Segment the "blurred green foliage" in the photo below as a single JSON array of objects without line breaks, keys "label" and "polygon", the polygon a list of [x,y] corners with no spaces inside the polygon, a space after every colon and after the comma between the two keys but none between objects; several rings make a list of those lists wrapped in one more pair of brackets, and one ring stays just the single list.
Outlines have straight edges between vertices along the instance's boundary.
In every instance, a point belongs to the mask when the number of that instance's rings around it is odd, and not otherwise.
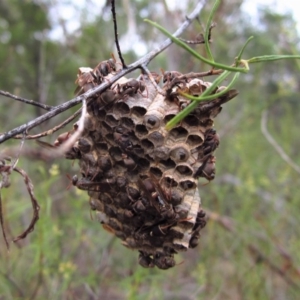
[{"label": "blurred green foliage", "polygon": [[[178,266],[167,271],[142,269],[137,262],[137,253],[124,248],[119,241],[103,230],[90,212],[87,193],[67,188],[70,183],[66,175],[78,173],[78,167],[65,160],[48,161],[34,160],[25,152],[18,165],[27,171],[35,185],[35,194],[41,206],[40,218],[33,232],[23,241],[11,245],[8,252],[1,238],[0,257],[0,299],[252,299],[298,299],[300,290],[300,219],[299,174],[283,160],[262,134],[260,125],[262,112],[268,110],[268,130],[296,165],[300,165],[300,143],[298,125],[300,121],[299,90],[299,65],[296,60],[253,65],[250,73],[240,77],[236,87],[241,93],[238,97],[225,105],[214,125],[222,140],[217,153],[217,175],[215,180],[207,185],[200,181],[200,191],[204,209],[208,211],[211,218],[204,230],[198,247],[178,257]],[[109,58],[114,49],[113,27],[109,8],[94,10],[95,18],[89,21],[88,4],[78,10],[81,22],[79,30],[66,32],[58,39],[50,39],[49,34],[57,27],[66,25],[61,13],[55,23],[48,13],[58,3],[50,1],[15,1],[1,0],[0,5],[0,89],[54,106],[72,98],[77,69],[82,66],[94,67],[99,61]],[[255,39],[246,49],[245,58],[266,54],[297,54],[299,46],[299,34],[291,15],[274,12],[268,7],[259,11],[259,23],[254,25],[241,9],[242,0],[223,1],[214,19],[217,24],[213,31],[212,51],[217,61],[230,65],[249,36],[253,35]],[[117,8],[119,32],[121,46],[133,42],[124,53],[126,63],[134,62],[144,48],[149,50],[166,37],[141,20],[146,17],[163,25],[173,32],[194,4],[190,1],[187,10],[170,10],[163,0],[150,1],[121,1]],[[22,177],[13,173],[11,187],[2,191],[2,196],[6,231],[10,239],[17,236],[29,224],[32,212],[30,201]],[[160,68],[185,72],[209,70],[208,66],[194,60],[181,49],[172,46],[150,63],[151,70],[159,72]],[[0,108],[1,133],[42,114],[41,110],[1,97]],[[183,37],[192,41],[202,30],[200,24],[196,22],[185,33]],[[34,132],[50,128],[65,118],[70,112],[38,128]],[[209,0],[199,18],[205,24],[213,3]],[[2,151],[7,145],[19,146],[18,140],[0,146]],[[204,55],[204,46],[198,45],[194,49]],[[35,148],[34,142],[29,141],[25,144],[31,149]]]}]

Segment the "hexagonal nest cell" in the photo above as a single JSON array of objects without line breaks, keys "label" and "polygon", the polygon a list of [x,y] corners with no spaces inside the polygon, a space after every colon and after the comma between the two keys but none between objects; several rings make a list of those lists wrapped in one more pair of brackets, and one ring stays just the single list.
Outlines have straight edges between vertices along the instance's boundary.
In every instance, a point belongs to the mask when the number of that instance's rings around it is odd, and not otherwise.
[{"label": "hexagonal nest cell", "polygon": [[[83,133],[65,157],[78,160],[81,171],[81,177],[74,176],[73,183],[80,189],[86,190],[90,198],[91,209],[96,211],[98,219],[104,228],[122,240],[124,246],[139,251],[139,264],[147,268],[156,266],[161,269],[167,269],[176,265],[174,255],[181,251],[197,247],[201,229],[206,225],[205,213],[202,209],[198,188],[198,178],[203,177],[210,181],[215,177],[215,159],[214,152],[219,144],[219,138],[213,126],[213,119],[221,110],[221,105],[238,95],[236,90],[230,90],[213,100],[200,102],[196,109],[170,130],[166,130],[166,123],[191,102],[180,93],[183,91],[192,95],[200,95],[211,84],[200,79],[182,75],[178,72],[166,72],[163,77],[163,87],[157,88],[147,75],[142,75],[137,79],[122,79],[100,94],[96,94],[87,100],[87,113],[85,117],[85,127]],[[87,75],[89,71],[80,71],[77,81],[79,93],[80,94],[108,79]],[[154,78],[159,82],[159,76],[152,72]],[[225,88],[221,86],[215,93]]]}]

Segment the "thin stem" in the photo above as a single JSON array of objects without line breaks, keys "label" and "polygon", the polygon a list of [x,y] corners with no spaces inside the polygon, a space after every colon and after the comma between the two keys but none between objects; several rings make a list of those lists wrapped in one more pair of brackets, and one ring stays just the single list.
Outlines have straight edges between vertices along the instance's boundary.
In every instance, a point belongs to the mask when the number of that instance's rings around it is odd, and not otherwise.
[{"label": "thin stem", "polygon": [[218,93],[212,94],[207,96],[203,96],[203,94],[200,96],[196,97],[185,93],[182,93],[178,92],[181,94],[185,97],[192,100],[199,102],[202,101],[206,101],[215,99],[222,96],[228,92],[234,84],[238,78],[239,77],[239,73],[236,73],[234,77],[227,87],[225,89]]},{"label": "thin stem", "polygon": [[124,59],[122,55],[119,43],[118,37],[117,22],[116,17],[115,4],[115,0],[111,0],[111,12],[112,12],[114,28],[115,42],[118,54],[122,64],[123,69],[127,67],[125,63]]},{"label": "thin stem", "polygon": [[273,61],[285,59],[300,59],[300,55],[264,55],[262,56],[254,57],[250,59],[247,60],[248,64],[253,63],[269,62]]},{"label": "thin stem", "polygon": [[299,174],[300,174],[300,166],[297,165],[286,153],[283,149],[276,141],[269,132],[267,128],[268,111],[266,110],[262,112],[261,121],[261,130],[263,134],[267,140],[273,147],[283,160]]},{"label": "thin stem", "polygon": [[[73,120],[81,113],[81,108],[74,113],[74,114],[64,121],[58,125],[54,127],[53,128],[38,134],[32,135],[28,135],[27,134],[26,139],[37,139],[46,136],[51,135],[55,132],[59,130],[68,124]],[[23,135],[17,135],[13,138],[18,139],[24,138],[23,137]]]},{"label": "thin stem", "polygon": [[87,110],[87,104],[85,99],[83,99],[82,102],[81,116],[77,123],[77,127],[74,133],[63,143],[59,146],[51,149],[50,154],[51,157],[54,158],[59,157],[63,155],[68,151],[71,149],[71,148],[81,135],[84,129],[84,122]]},{"label": "thin stem", "polygon": [[50,111],[55,107],[47,105],[32,100],[26,99],[12,94],[8,92],[1,90],[0,89],[0,94],[6,97],[11,98],[17,101],[18,101],[35,106],[39,107],[45,110]]},{"label": "thin stem", "polygon": [[236,59],[236,66],[238,65],[239,61],[240,61],[245,49],[249,43],[254,37],[252,36],[250,36],[247,40],[245,44],[243,46],[238,55]]},{"label": "thin stem", "polygon": [[177,80],[186,79],[199,78],[203,77],[210,76],[218,75],[224,72],[224,70],[220,69],[219,70],[211,69],[208,71],[196,73],[192,72],[181,76],[178,76]]},{"label": "thin stem", "polygon": [[204,37],[205,42],[205,46],[207,54],[209,58],[213,63],[214,61],[214,59],[212,54],[211,51],[209,43],[209,37],[211,30],[212,19],[215,14],[216,11],[220,3],[220,0],[216,0],[210,13],[209,16],[208,20]]},{"label": "thin stem", "polygon": [[[193,101],[193,102],[178,114],[166,124],[166,128],[169,129],[170,129],[176,125],[178,123],[190,113],[199,105],[198,101]],[[216,79],[209,88],[208,88],[202,93],[201,97],[204,97],[210,95],[219,84],[228,77],[231,73],[232,72],[226,71],[223,73],[217,78]]]},{"label": "thin stem", "polygon": [[159,93],[163,95],[165,95],[166,94],[164,90],[162,90],[158,84],[156,82],[151,73],[147,67],[147,66],[143,64],[142,66],[141,64],[141,68],[146,75],[147,75],[149,79],[152,83],[155,88],[158,92]]},{"label": "thin stem", "polygon": [[199,60],[200,60],[207,64],[217,68],[222,69],[233,72],[238,72],[247,73],[248,69],[243,68],[239,68],[221,64],[219,63],[214,62],[208,59],[207,59],[199,54],[175,36],[168,32],[168,31],[158,24],[149,20],[145,19],[145,21],[157,28],[172,40],[173,42],[181,47],[187,51],[192,55]]}]

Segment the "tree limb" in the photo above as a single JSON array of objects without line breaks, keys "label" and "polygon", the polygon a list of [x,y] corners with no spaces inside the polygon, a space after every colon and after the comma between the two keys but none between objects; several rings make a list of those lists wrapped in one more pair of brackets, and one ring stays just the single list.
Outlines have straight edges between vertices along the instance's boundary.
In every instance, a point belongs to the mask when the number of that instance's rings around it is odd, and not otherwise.
[{"label": "tree limb", "polygon": [[[71,116],[58,125],[50,129],[45,131],[38,134],[33,135],[29,135],[25,136],[25,137],[26,140],[33,139],[38,139],[45,136],[51,135],[55,132],[59,130],[64,127],[77,117],[81,112],[82,109],[81,108],[78,110]],[[22,139],[24,136],[25,135],[17,135],[13,137],[16,139]]]},{"label": "tree limb", "polygon": [[[85,99],[87,99],[93,95],[102,92],[110,86],[119,79],[129,73],[139,68],[143,65],[147,65],[159,54],[172,44],[170,37],[163,42],[159,45],[157,49],[151,51],[147,54],[137,61],[129,65],[126,69],[122,69],[112,77],[111,77],[109,82],[105,81],[100,85],[94,88],[89,90],[85,93],[70,100],[60,105],[53,107],[52,110],[42,115],[35,119],[28,122],[5,133],[0,135],[0,143],[4,142],[14,136],[23,132],[26,132],[30,129],[46,121],[80,103]],[[190,14],[172,36],[177,37],[183,33],[184,31],[199,14],[204,5],[200,0],[191,14]]]},{"label": "tree limb", "polygon": [[12,94],[8,92],[1,90],[0,91],[0,95],[2,95],[6,97],[11,98],[18,101],[35,106],[39,107],[45,110],[49,111],[53,109],[53,106],[46,105],[35,101],[33,100],[26,99]]}]

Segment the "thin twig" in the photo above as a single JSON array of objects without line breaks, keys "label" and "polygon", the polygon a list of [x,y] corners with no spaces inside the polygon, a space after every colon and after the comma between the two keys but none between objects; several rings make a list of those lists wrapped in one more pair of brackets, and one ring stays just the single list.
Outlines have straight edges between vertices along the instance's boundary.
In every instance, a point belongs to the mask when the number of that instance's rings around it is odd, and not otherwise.
[{"label": "thin twig", "polygon": [[[0,193],[2,188],[6,188],[10,186],[10,177],[12,170],[17,172],[23,176],[25,184],[27,188],[32,203],[33,211],[33,215],[32,220],[30,224],[26,230],[16,238],[13,241],[15,242],[26,237],[34,228],[35,223],[39,220],[39,210],[40,208],[36,199],[33,192],[33,185],[29,177],[24,170],[20,169],[21,168],[16,167],[25,139],[23,139],[20,146],[17,157],[15,161],[7,165],[5,159],[0,161],[0,174],[1,178],[0,185]],[[2,233],[8,250],[9,246],[6,236],[4,225],[3,216],[2,204],[1,193],[0,195],[0,224],[2,229]]]},{"label": "thin twig", "polygon": [[21,142],[18,153],[17,152],[16,158],[14,163],[12,163],[11,167],[13,170],[16,166],[19,160],[19,158],[21,154],[22,149],[24,145],[26,135],[25,134],[24,132],[22,138]]},{"label": "thin twig", "polygon": [[[58,125],[54,127],[53,128],[38,134],[34,135],[28,135],[27,134],[26,139],[37,139],[46,136],[51,135],[55,132],[59,130],[68,124],[73,120],[80,114],[82,109],[81,108],[74,113],[74,114],[64,121]],[[13,138],[16,139],[20,139],[24,136],[22,135],[17,135]]]},{"label": "thin twig", "polygon": [[252,255],[254,256],[256,263],[259,263],[264,262],[272,271],[276,273],[286,281],[287,283],[295,288],[299,289],[300,288],[298,284],[297,284],[292,280],[288,277],[285,271],[278,267],[265,255],[255,246],[253,244],[249,244],[248,247],[249,250]]},{"label": "thin twig", "polygon": [[[197,36],[195,40],[187,40],[182,38],[178,38],[182,41],[188,44],[205,44],[205,39],[203,34],[199,34],[198,37]],[[212,27],[213,29],[216,25],[216,23],[212,23],[209,28],[208,41],[208,42],[212,42],[211,35]]]},{"label": "thin twig", "polygon": [[147,74],[147,75],[149,79],[150,80],[157,91],[159,93],[163,95],[164,95],[167,93],[161,89],[159,85],[158,85],[153,77],[153,76],[147,67],[146,64],[142,64],[141,67],[142,71],[146,74]]},{"label": "thin twig", "polygon": [[28,193],[29,193],[32,205],[33,210],[33,214],[31,222],[26,230],[18,236],[13,240],[15,242],[21,239],[24,239],[28,234],[34,230],[34,227],[39,218],[39,211],[40,207],[34,195],[33,190],[33,185],[29,177],[24,170],[21,169],[17,167],[15,167],[12,169],[20,174],[21,174],[24,179],[25,184],[27,188]]},{"label": "thin twig", "polygon": [[3,237],[8,251],[9,249],[9,244],[7,238],[5,229],[4,225],[3,212],[2,204],[1,189],[0,191],[0,224],[2,232]]},{"label": "thin twig", "polygon": [[6,97],[11,98],[18,101],[35,106],[39,107],[45,110],[50,111],[55,107],[47,105],[32,100],[26,99],[12,94],[8,92],[1,90],[0,89],[0,94]]},{"label": "thin twig", "polygon": [[115,42],[118,54],[122,64],[122,68],[125,69],[127,68],[123,57],[121,51],[118,38],[117,23],[116,17],[115,4],[115,0],[111,0],[111,12],[112,12],[114,28]]},{"label": "thin twig", "polygon": [[[8,275],[8,274],[1,271],[0,270],[0,274],[2,274],[2,276],[6,278],[6,279],[14,288],[14,290],[18,292],[18,296],[20,299],[24,299],[25,298],[25,294],[22,290],[20,286],[17,284],[15,280]],[[15,296],[16,298],[16,295]]]},{"label": "thin twig", "polygon": [[[130,73],[143,65],[148,65],[156,56],[162,52],[174,42],[169,38],[162,42],[157,49],[151,51],[147,54],[137,61],[131,64],[125,69],[120,70],[120,71],[110,78],[109,82],[105,81],[100,85],[94,88],[89,90],[85,93],[70,100],[60,105],[56,106],[50,111],[39,117],[9,131],[1,135],[0,136],[0,143],[4,142],[14,136],[30,129],[37,126],[46,121],[78,104],[84,100],[98,93],[102,92],[110,86],[119,79],[129,73]],[[177,37],[183,33],[184,31],[199,14],[204,5],[200,0],[194,10],[189,16],[181,25],[172,36]]]},{"label": "thin twig", "polygon": [[286,153],[282,148],[271,135],[268,131],[267,126],[268,111],[266,110],[262,112],[261,121],[261,130],[263,134],[267,140],[274,148],[283,160],[290,166],[298,173],[300,174],[300,166],[297,165]]},{"label": "thin twig", "polygon": [[[20,155],[25,141],[25,133],[23,133],[23,134],[20,146],[17,153],[15,161],[9,166],[6,166],[10,168],[5,170],[7,173],[8,179],[11,173],[11,169],[12,171],[16,166],[19,160]],[[6,233],[4,226],[3,213],[2,204],[1,191],[2,185],[2,181],[0,184],[0,222],[2,230],[3,237],[5,241],[7,249],[9,250],[9,245],[7,240]],[[2,174],[1,173],[3,179],[3,172]],[[3,170],[3,166],[1,166],[2,168]]]},{"label": "thin twig", "polygon": [[[290,271],[292,271],[299,279],[300,275],[300,270],[299,268],[295,266],[294,258],[292,256],[284,246],[279,240],[277,235],[273,233],[269,232],[268,233],[268,235],[270,239],[273,243],[275,248],[278,253],[282,258],[284,261],[283,265],[282,263],[282,268],[285,272]],[[264,227],[265,231],[268,231],[268,229],[265,223],[265,220],[260,218],[256,218],[259,222],[263,229]]]},{"label": "thin twig", "polygon": [[55,158],[63,156],[67,152],[71,149],[74,144],[78,139],[81,135],[84,129],[84,122],[87,110],[87,106],[86,101],[87,100],[83,99],[83,105],[81,110],[81,116],[79,120],[76,124],[77,124],[76,128],[73,132],[75,133],[68,135],[68,138],[67,138],[57,146],[54,146],[45,142],[41,141],[37,141],[40,145],[44,147],[43,151],[40,152],[45,155],[49,158]]},{"label": "thin twig", "polygon": [[[294,287],[299,289],[299,285],[294,282],[288,275],[286,271],[278,267],[266,256],[262,253],[263,252],[251,243],[247,243],[247,246],[253,256],[254,254],[257,263],[262,262],[264,262],[270,269],[276,273],[284,280],[290,285]],[[235,235],[236,238],[238,235],[238,231],[234,222],[232,219],[226,216],[223,216],[217,213],[210,211],[206,209],[206,214],[210,220],[212,220],[216,222],[220,225],[226,230],[230,232]],[[282,256],[281,252],[278,253]],[[243,236],[239,237],[243,239]],[[278,249],[276,246],[276,250],[278,251]],[[295,267],[293,266],[295,270],[296,268]]]},{"label": "thin twig", "polygon": [[176,77],[176,80],[189,79],[195,78],[199,78],[209,76],[218,75],[224,72],[224,70],[220,69],[214,70],[216,69],[211,69],[208,71],[196,73],[192,72],[181,76]]},{"label": "thin twig", "polygon": [[77,121],[77,126],[78,126],[74,133],[65,141],[59,146],[54,149],[51,150],[51,155],[54,159],[54,157],[58,157],[63,155],[68,151],[71,149],[71,148],[81,135],[84,129],[84,121],[86,116],[87,110],[87,104],[85,99],[83,99],[82,103],[82,107],[81,116],[78,122]]}]

